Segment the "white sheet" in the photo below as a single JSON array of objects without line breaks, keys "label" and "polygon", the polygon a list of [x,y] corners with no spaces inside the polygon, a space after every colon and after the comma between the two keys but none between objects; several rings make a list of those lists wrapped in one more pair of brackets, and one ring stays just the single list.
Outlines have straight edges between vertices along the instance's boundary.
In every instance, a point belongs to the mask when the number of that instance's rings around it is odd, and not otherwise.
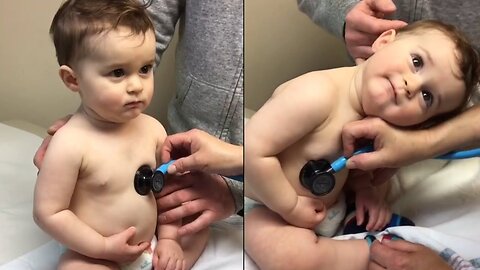
[{"label": "white sheet", "polygon": [[[0,123],[0,180],[1,184],[0,195],[0,270],[7,270],[48,270],[54,269],[61,251],[59,245],[37,227],[32,218],[33,190],[37,171],[32,162],[33,155],[43,139],[31,133]],[[206,249],[195,265],[193,269],[197,270],[208,269],[243,269],[243,219],[238,216],[233,216],[226,220],[212,225],[210,237]]]}]

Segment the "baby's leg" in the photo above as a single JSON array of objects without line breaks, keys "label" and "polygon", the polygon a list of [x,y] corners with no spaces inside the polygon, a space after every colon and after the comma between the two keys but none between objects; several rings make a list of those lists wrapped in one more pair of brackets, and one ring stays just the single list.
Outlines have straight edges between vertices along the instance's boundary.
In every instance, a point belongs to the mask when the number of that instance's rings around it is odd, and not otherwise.
[{"label": "baby's leg", "polygon": [[202,253],[207,243],[209,234],[209,228],[206,228],[192,235],[185,236],[181,238],[180,243],[184,253],[186,264],[186,269],[190,269],[195,263],[198,259]]},{"label": "baby's leg", "polygon": [[82,269],[89,270],[120,270],[117,264],[109,261],[97,259],[90,258],[80,254],[71,250],[67,250],[61,257],[58,264],[57,269],[60,270],[84,270]]},{"label": "baby's leg", "polygon": [[262,270],[275,269],[311,269],[346,270],[367,269],[369,254],[368,246],[366,240],[335,240],[324,237],[317,237],[312,230],[296,227],[288,224],[278,215],[265,207],[258,207],[251,210],[245,218],[245,249],[248,254]]}]

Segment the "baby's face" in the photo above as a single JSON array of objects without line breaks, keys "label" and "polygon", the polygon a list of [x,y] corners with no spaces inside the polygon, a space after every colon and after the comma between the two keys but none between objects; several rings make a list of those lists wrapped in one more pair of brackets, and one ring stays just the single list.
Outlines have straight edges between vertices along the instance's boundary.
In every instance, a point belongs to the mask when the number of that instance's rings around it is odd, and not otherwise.
[{"label": "baby's face", "polygon": [[91,38],[87,41],[92,49],[88,52],[88,56],[78,62],[75,68],[83,106],[101,120],[120,123],[135,118],[148,106],[152,98],[154,86],[153,81],[153,67],[155,59],[155,37],[153,31],[149,30],[145,34],[133,35],[128,28],[120,27],[116,29]]},{"label": "baby's face", "polygon": [[458,108],[461,104],[465,94],[465,85],[461,78],[461,72],[458,66],[456,52],[454,43],[441,32],[432,30],[417,34],[403,34],[390,41],[380,45],[375,50],[375,54],[366,62],[362,80],[362,105],[366,115],[378,116],[391,123],[402,126],[409,126],[421,123],[436,115],[452,111]]}]

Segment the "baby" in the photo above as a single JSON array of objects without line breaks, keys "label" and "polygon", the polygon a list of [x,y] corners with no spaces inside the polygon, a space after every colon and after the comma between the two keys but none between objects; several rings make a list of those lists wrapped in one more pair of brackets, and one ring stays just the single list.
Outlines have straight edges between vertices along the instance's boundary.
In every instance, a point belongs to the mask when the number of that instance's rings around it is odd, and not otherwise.
[{"label": "baby", "polygon": [[60,77],[68,89],[79,94],[81,98],[80,106],[70,119],[53,137],[46,152],[36,184],[34,198],[34,218],[38,225],[67,248],[59,262],[58,269],[152,269],[152,257],[158,262],[156,269],[189,269],[200,255],[207,241],[207,230],[188,239],[177,239],[177,224],[157,225],[157,214],[156,199],[151,191],[144,197],[136,193],[133,182],[136,170],[144,164],[156,169],[160,161],[160,148],[166,136],[165,128],[156,120],[142,113],[151,101],[153,93],[153,67],[155,60],[155,38],[153,25],[146,12],[146,6],[135,0],[110,1],[106,0],[73,0],[64,2],[55,15],[50,30],[55,45]]},{"label": "baby", "polygon": [[[473,48],[457,30],[450,26],[436,21],[421,21],[408,26],[398,31],[390,30],[381,34],[372,46],[374,53],[368,60],[357,66],[308,73],[285,83],[278,87],[272,96],[246,125],[246,196],[257,204],[246,213],[245,250],[261,269],[366,269],[369,258],[368,243],[364,240],[336,240],[326,237],[319,237],[311,229],[315,227],[320,231],[332,226],[331,216],[344,215],[343,189],[348,173],[347,169],[335,174],[336,184],[331,193],[316,196],[301,184],[299,174],[305,164],[311,160],[325,159],[331,162],[342,154],[341,132],[344,124],[370,116],[377,116],[397,126],[418,126],[430,121],[437,122],[463,109],[478,78],[478,55]],[[365,187],[351,179],[357,196]],[[379,228],[386,224],[384,217],[377,216]],[[337,228],[342,219],[335,218]],[[375,208],[375,204],[370,204],[368,211]]]}]

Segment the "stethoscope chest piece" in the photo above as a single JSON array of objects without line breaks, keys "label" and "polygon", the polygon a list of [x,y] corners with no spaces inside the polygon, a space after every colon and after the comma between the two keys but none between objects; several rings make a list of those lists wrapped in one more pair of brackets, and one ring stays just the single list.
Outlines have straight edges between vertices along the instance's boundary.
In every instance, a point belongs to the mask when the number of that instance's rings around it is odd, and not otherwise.
[{"label": "stethoscope chest piece", "polygon": [[301,184],[312,193],[317,196],[321,196],[325,195],[329,193],[334,189],[335,185],[335,178],[332,171],[330,164],[327,160],[322,159],[320,160],[311,160],[306,163],[301,170],[299,176]]},{"label": "stethoscope chest piece", "polygon": [[147,165],[143,165],[135,172],[134,183],[134,187],[137,193],[141,195],[147,195],[151,191],[158,193],[161,191],[164,185],[164,174],[159,171],[154,171]]}]

